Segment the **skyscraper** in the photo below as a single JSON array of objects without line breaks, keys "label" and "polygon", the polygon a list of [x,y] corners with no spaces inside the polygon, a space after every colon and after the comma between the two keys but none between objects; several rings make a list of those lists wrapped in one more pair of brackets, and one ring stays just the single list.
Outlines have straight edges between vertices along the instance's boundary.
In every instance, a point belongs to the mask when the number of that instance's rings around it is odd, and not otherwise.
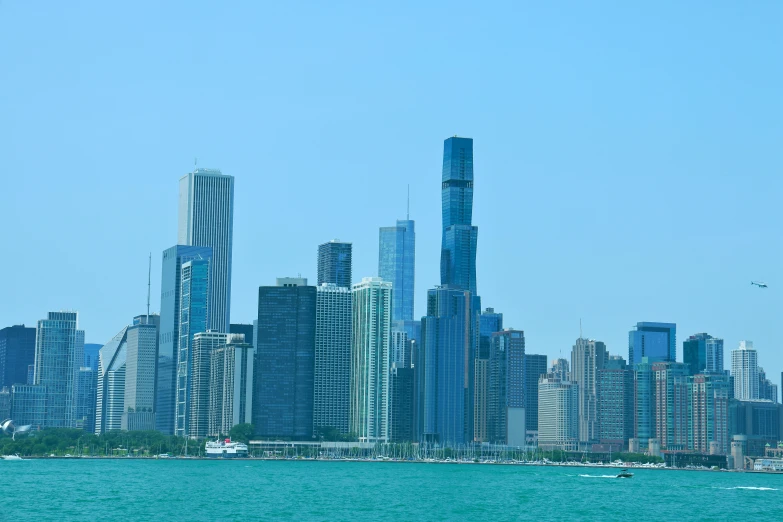
[{"label": "skyscraper", "polygon": [[731,374],[734,379],[734,398],[740,400],[754,400],[759,398],[759,378],[757,354],[751,341],[740,341],[739,347],[731,352],[732,360],[732,365]]},{"label": "skyscraper", "polygon": [[389,390],[391,305],[392,283],[378,278],[363,278],[361,282],[352,286],[352,307],[353,319],[350,408],[350,431],[356,435],[361,442],[389,442]]},{"label": "skyscraper", "polygon": [[443,225],[441,259],[441,285],[456,289],[469,290],[473,295],[477,295],[476,275],[476,256],[478,227],[472,225],[473,189],[473,139],[454,136],[445,140],[444,147],[442,177],[442,215]]},{"label": "skyscraper", "polygon": [[29,365],[34,364],[36,339],[36,328],[26,328],[23,324],[0,329],[0,389],[16,384],[27,384],[27,370]]},{"label": "skyscraper", "polygon": [[633,437],[634,402],[633,383],[633,372],[627,367],[624,359],[619,356],[609,356],[605,366],[597,371],[598,421],[598,443],[612,445],[618,451],[625,447],[629,439]]},{"label": "skyscraper", "polygon": [[233,427],[239,424],[252,422],[252,405],[254,365],[254,357],[252,344],[247,343],[244,334],[229,334],[226,340],[226,344],[218,347],[213,351],[210,358],[208,435],[215,436],[228,434]]},{"label": "skyscraper", "polygon": [[715,338],[706,333],[701,333],[690,336],[687,340],[683,342],[683,362],[688,365],[691,375],[695,375],[703,372],[723,372],[723,340]]},{"label": "skyscraper", "polygon": [[503,330],[503,313],[496,313],[493,308],[488,308],[478,317],[479,327],[479,334],[478,349],[475,357],[474,378],[474,398],[473,419],[474,429],[473,440],[481,442],[489,440],[488,425],[488,399],[490,379],[490,358],[493,334]]},{"label": "skyscraper", "polygon": [[210,312],[209,329],[228,333],[230,322],[231,281],[232,267],[234,192],[234,176],[223,175],[218,169],[196,169],[179,180],[179,218],[178,245],[212,247],[212,262],[210,266]]},{"label": "skyscraper", "polygon": [[155,398],[155,371],[159,334],[160,316],[156,314],[138,316],[133,319],[133,325],[128,328],[127,335],[125,378],[124,410],[121,422],[122,430],[138,431],[155,430],[154,408]]},{"label": "skyscraper", "polygon": [[389,442],[415,442],[414,417],[414,368],[399,366],[394,361],[391,365],[389,380]]},{"label": "skyscraper", "polygon": [[705,344],[706,356],[706,365],[705,369],[707,372],[718,373],[724,373],[724,362],[723,339],[713,338],[712,337],[707,339]]},{"label": "skyscraper", "polygon": [[213,250],[209,247],[200,247],[177,245],[164,251],[162,257],[160,332],[159,333],[155,404],[156,429],[162,433],[173,434],[175,429],[176,396],[177,389],[177,364],[179,347],[181,311],[180,301],[182,264],[192,260],[211,260]]},{"label": "skyscraper", "polygon": [[340,287],[345,287],[350,288],[352,281],[352,244],[335,239],[318,246],[317,281],[318,286],[324,283],[332,283]]},{"label": "skyscraper", "polygon": [[570,382],[571,376],[570,366],[568,360],[563,358],[558,358],[553,361],[549,372],[557,376],[562,380]]},{"label": "skyscraper", "polygon": [[314,388],[314,430],[316,434],[322,429],[333,428],[344,435],[349,432],[349,417],[351,366],[352,318],[352,298],[350,289],[332,284],[325,283],[317,287],[316,306],[315,357]]},{"label": "skyscraper", "polygon": [[539,381],[539,401],[538,440],[539,447],[543,450],[559,449],[564,450],[576,450],[578,446],[578,390],[576,384],[563,379],[558,375],[550,373],[541,377]]},{"label": "skyscraper", "polygon": [[598,412],[598,386],[597,379],[599,371],[603,369],[608,357],[604,342],[579,338],[571,350],[571,381],[577,385],[578,391],[579,437],[580,444],[587,445],[597,442],[599,435]]},{"label": "skyscraper", "polygon": [[303,286],[279,286],[259,288],[257,351],[255,365],[255,381],[253,421],[257,435],[263,437],[282,437],[298,440],[310,440],[313,436],[316,308],[317,294],[316,287],[306,285],[307,281],[302,279]]},{"label": "skyscraper", "polygon": [[671,362],[656,362],[651,365],[655,384],[655,418],[656,436],[659,440],[662,449],[675,450],[687,450],[689,446],[688,439],[690,426],[688,385],[689,381],[688,366],[683,363]]},{"label": "skyscraper", "polygon": [[75,426],[89,433],[94,433],[95,429],[95,412],[97,400],[97,370],[94,370],[90,367],[84,366],[79,369],[77,378],[76,393],[76,403]]},{"label": "skyscraper", "polygon": [[629,331],[629,359],[628,364],[632,366],[641,361],[643,357],[648,357],[650,362],[667,361],[676,361],[676,324],[670,323],[639,322],[633,331]]},{"label": "skyscraper", "polygon": [[84,359],[83,366],[91,368],[96,372],[98,371],[98,358],[100,349],[104,345],[92,343],[85,343],[84,348]]},{"label": "skyscraper", "polygon": [[208,327],[211,315],[210,300],[212,295],[210,290],[211,264],[210,260],[204,259],[192,259],[182,264],[181,271],[179,339],[178,344],[177,373],[176,417],[175,434],[182,437],[189,436],[193,379],[194,375],[193,358],[193,342],[196,334],[209,331]]},{"label": "skyscraper", "polygon": [[35,384],[46,388],[46,408],[45,427],[75,427],[76,397],[79,369],[83,361],[84,330],[78,330],[78,312],[49,312],[47,319],[39,320],[36,335],[35,376]]},{"label": "skyscraper", "polygon": [[255,346],[254,338],[256,325],[252,324],[231,323],[229,333],[236,334],[242,334],[244,337],[244,342],[251,345]]},{"label": "skyscraper", "polygon": [[398,220],[395,227],[381,227],[379,234],[379,277],[386,281],[391,281],[393,286],[392,301],[392,321],[412,321],[414,317],[414,288],[415,266],[415,237],[414,220]]},{"label": "skyscraper", "polygon": [[638,440],[641,448],[646,448],[649,438],[656,438],[655,415],[655,378],[652,368],[652,364],[646,356],[633,366],[634,378],[634,438]]},{"label": "skyscraper", "polygon": [[127,331],[130,327],[126,326],[104,345],[99,352],[99,366],[97,382],[97,395],[95,419],[95,434],[99,435],[105,432],[122,429],[122,416],[125,411],[124,403],[125,397],[125,379],[127,355]]},{"label": "skyscraper", "polygon": [[706,372],[695,375],[690,379],[691,420],[690,424],[692,449],[698,452],[705,453],[710,452],[710,443],[717,443],[720,454],[727,454],[729,450],[728,407],[730,392],[730,381],[728,376],[723,373]]},{"label": "skyscraper", "polygon": [[548,364],[546,355],[530,354],[525,354],[525,396],[526,430],[531,431],[538,431],[538,383],[541,376],[547,373]]},{"label": "skyscraper", "polygon": [[184,435],[193,438],[202,438],[208,434],[210,399],[210,365],[212,353],[219,347],[226,344],[231,334],[221,332],[207,331],[194,334],[192,345],[190,385],[187,404],[187,428]]},{"label": "skyscraper", "polygon": [[427,316],[422,318],[422,344],[418,349],[418,359],[416,363],[418,403],[417,431],[422,439],[446,445],[461,444],[472,441],[474,433],[473,421],[474,417],[473,396],[477,316],[480,309],[480,299],[471,295],[470,291],[440,287],[428,291],[427,302]]},{"label": "skyscraper", "polygon": [[524,331],[507,329],[492,335],[490,348],[487,411],[487,434],[489,442],[519,447],[525,445],[526,428],[525,423],[525,346]]}]

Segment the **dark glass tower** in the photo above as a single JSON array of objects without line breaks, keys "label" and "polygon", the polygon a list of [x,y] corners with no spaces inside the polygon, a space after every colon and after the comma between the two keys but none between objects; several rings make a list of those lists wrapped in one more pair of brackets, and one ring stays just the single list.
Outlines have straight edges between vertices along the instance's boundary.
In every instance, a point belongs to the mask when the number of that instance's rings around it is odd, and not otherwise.
[{"label": "dark glass tower", "polygon": [[317,285],[319,286],[324,283],[331,283],[341,287],[345,287],[350,288],[352,281],[352,244],[333,239],[332,241],[319,245],[318,250]]},{"label": "dark glass tower", "polygon": [[531,354],[525,354],[525,397],[526,419],[526,430],[538,430],[538,385],[540,377],[546,374],[548,369],[547,355]]},{"label": "dark glass tower", "polygon": [[473,183],[473,139],[455,137],[445,139],[444,148],[442,179],[442,216],[443,224],[441,262],[441,285],[457,289],[468,290],[476,296],[476,254],[478,227],[472,225]]},{"label": "dark glass tower", "polygon": [[316,310],[317,290],[312,286],[259,287],[259,301],[253,418],[256,434],[262,437],[279,437],[298,440],[313,439]]},{"label": "dark glass tower", "polygon": [[23,324],[0,329],[0,390],[4,387],[10,387],[14,384],[27,384],[27,376],[28,366],[34,364],[35,355],[36,333],[36,328],[27,328]]},{"label": "dark glass tower", "polygon": [[379,234],[379,263],[378,274],[383,280],[393,282],[392,303],[392,321],[412,321],[414,317],[414,287],[415,265],[415,232],[413,220],[398,220],[395,227],[381,227]]}]

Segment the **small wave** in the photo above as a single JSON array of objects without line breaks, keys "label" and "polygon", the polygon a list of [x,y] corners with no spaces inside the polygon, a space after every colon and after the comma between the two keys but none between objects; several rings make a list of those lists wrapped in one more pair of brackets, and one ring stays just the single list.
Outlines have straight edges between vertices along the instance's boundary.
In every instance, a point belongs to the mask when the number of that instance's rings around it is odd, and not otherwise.
[{"label": "small wave", "polygon": [[770,491],[779,491],[779,489],[775,488],[763,487],[741,486],[737,486],[735,487],[721,488],[719,489],[730,490],[734,490],[738,489],[745,490]]},{"label": "small wave", "polygon": [[618,477],[615,475],[598,475],[580,474],[579,477],[588,478],[611,478],[613,479]]}]

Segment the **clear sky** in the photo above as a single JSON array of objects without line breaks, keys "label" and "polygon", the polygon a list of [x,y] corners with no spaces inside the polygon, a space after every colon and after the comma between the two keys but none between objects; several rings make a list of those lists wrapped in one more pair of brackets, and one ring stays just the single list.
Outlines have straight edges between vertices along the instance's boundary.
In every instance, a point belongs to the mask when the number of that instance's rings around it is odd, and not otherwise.
[{"label": "clear sky", "polygon": [[[740,339],[754,340],[761,364],[778,383],[783,365],[783,217],[783,66],[783,3],[777,1],[603,2],[321,2],[33,2],[0,1],[0,228],[0,325],[33,324],[50,310],[77,309],[88,341],[103,343],[145,309],[148,253],[153,253],[152,308],[158,310],[161,251],[176,243],[178,179],[194,165],[219,168],[236,178],[232,321],[250,322],[256,313],[258,286],[298,272],[315,281],[317,244],[335,238],[354,242],[354,280],[377,273],[378,229],[404,217],[406,186],[411,185],[411,215],[417,226],[416,316],[423,315],[426,290],[439,283],[441,166],[443,139],[455,134],[475,138],[475,224],[479,226],[478,288],[484,304],[504,313],[506,326],[525,329],[528,352],[567,356],[582,324],[585,336],[605,341],[611,353],[627,356],[627,331],[638,321],[677,322],[679,360],[686,336],[703,331],[726,339],[726,361]],[[768,290],[751,287],[751,279],[769,282]]]}]

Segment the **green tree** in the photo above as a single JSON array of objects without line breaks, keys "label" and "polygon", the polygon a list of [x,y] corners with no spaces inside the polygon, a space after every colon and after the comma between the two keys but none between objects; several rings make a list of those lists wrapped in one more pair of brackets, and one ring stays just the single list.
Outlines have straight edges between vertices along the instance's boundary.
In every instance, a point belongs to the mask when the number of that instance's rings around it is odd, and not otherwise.
[{"label": "green tree", "polygon": [[246,444],[249,442],[254,433],[254,427],[252,424],[245,423],[236,425],[230,430],[229,435],[232,440],[242,442]]}]

